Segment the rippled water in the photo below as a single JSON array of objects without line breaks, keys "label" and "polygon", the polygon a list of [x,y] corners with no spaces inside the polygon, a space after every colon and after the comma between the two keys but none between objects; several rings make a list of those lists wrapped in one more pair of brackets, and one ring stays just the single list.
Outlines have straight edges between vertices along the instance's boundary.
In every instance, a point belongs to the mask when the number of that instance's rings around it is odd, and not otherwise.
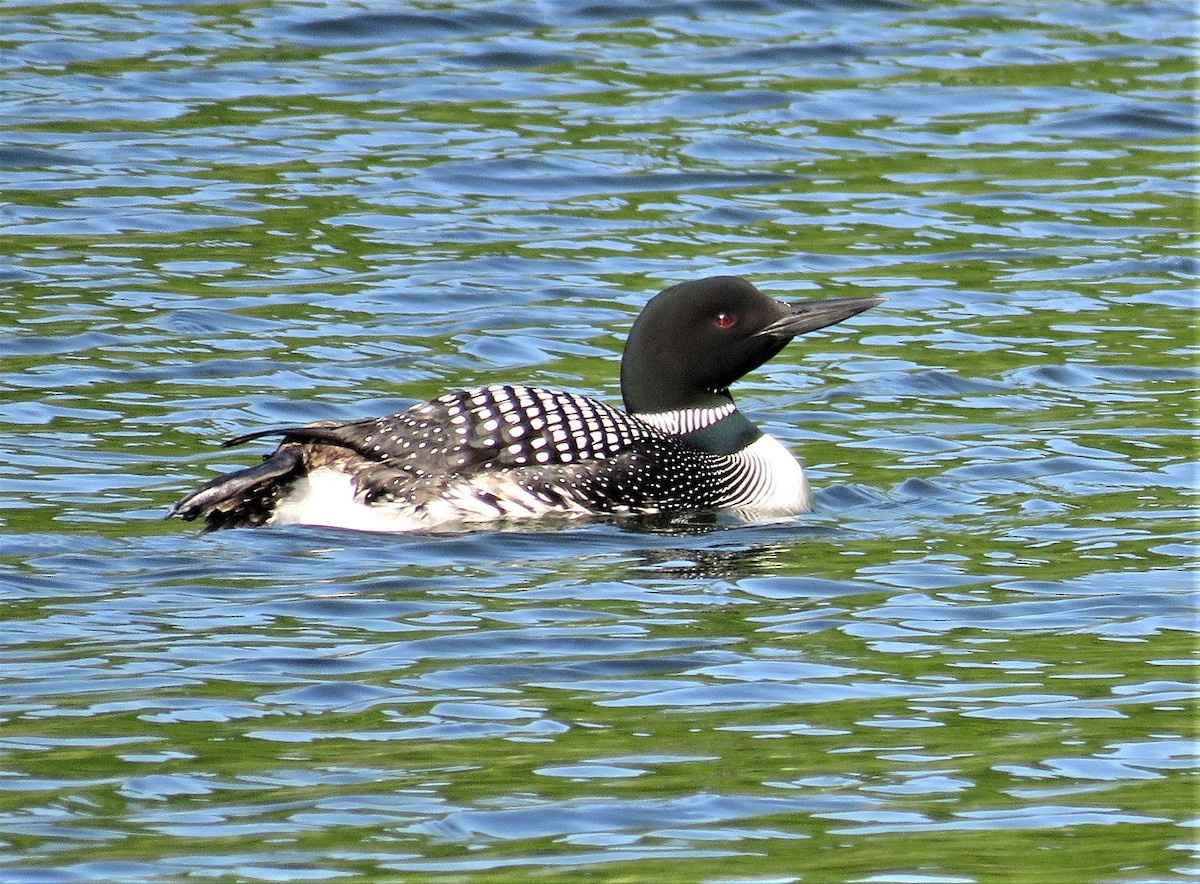
[{"label": "rippled water", "polygon": [[[1196,857],[1195,342],[1193,11],[1187,2],[684,2],[650,5],[567,3],[7,3],[0,11],[0,315],[0,600],[0,880],[18,881],[549,879],[918,882],[1187,880],[1200,871]],[[218,439],[268,425],[379,414],[479,381],[529,381],[615,399],[619,345],[637,308],[662,285],[716,272],[742,273],[776,296],[886,295],[888,304],[793,346],[740,386],[742,407],[805,457],[818,489],[818,511],[786,522],[551,525],[521,531],[402,537],[297,528],[201,535],[161,516],[179,493],[255,452],[218,450]]]}]

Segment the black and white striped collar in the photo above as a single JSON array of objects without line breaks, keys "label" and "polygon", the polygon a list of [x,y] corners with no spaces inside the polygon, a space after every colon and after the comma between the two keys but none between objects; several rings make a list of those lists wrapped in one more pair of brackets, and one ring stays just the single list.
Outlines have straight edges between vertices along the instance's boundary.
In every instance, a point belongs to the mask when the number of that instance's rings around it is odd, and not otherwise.
[{"label": "black and white striped collar", "polygon": [[679,409],[635,415],[638,419],[666,433],[673,435],[686,435],[712,426],[737,411],[735,404],[731,401],[717,406]]}]

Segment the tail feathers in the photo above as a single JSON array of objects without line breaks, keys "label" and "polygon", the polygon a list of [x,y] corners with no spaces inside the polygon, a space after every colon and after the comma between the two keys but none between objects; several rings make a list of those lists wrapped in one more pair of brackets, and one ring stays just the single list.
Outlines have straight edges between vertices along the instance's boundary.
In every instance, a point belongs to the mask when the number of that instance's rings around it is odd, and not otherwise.
[{"label": "tail feathers", "polygon": [[303,438],[310,427],[292,427],[290,428],[274,428],[255,431],[227,439],[220,443],[222,448],[228,448],[238,446],[250,441],[271,436],[281,436],[290,438],[295,436]]},{"label": "tail feathers", "polygon": [[259,430],[229,439],[222,443],[222,447],[231,447],[264,437],[275,436],[283,436],[288,441],[330,444],[359,453],[369,458],[373,458],[374,452],[363,444],[364,425],[375,425],[375,421],[370,420],[341,424],[330,422],[316,422],[305,426]]},{"label": "tail feathers", "polygon": [[288,480],[300,474],[304,467],[304,458],[300,447],[285,445],[269,456],[259,465],[220,476],[184,497],[171,508],[166,517],[178,516],[188,522],[203,516],[206,522],[205,530],[262,525],[269,519],[276,503],[288,488]]}]

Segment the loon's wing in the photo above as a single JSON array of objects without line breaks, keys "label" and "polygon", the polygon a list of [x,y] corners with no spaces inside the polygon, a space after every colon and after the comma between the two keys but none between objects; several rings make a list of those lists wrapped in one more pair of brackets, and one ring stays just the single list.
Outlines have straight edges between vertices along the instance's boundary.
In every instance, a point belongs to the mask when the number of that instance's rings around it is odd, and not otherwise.
[{"label": "loon's wing", "polygon": [[339,446],[357,454],[366,461],[420,476],[452,476],[480,469],[499,470],[529,466],[561,464],[612,457],[639,440],[662,437],[662,432],[622,411],[586,397],[555,390],[511,385],[495,385],[473,390],[450,393],[397,414],[343,424],[319,423],[303,427],[263,431],[233,439],[229,445],[265,435],[281,435],[290,440]]},{"label": "loon's wing", "polygon": [[287,432],[289,438],[347,447],[362,457],[350,468],[364,502],[403,501],[418,506],[434,501],[438,495],[467,486],[483,496],[513,492],[512,483],[487,477],[512,476],[543,489],[544,496],[561,497],[557,489],[563,481],[584,479],[616,466],[615,461],[641,444],[663,438],[665,434],[619,410],[589,398],[560,391],[513,385],[497,385],[451,393],[398,414],[339,426],[313,426]]},{"label": "loon's wing", "polygon": [[580,488],[616,482],[634,466],[625,462],[636,447],[665,438],[662,432],[619,410],[583,396],[553,390],[513,385],[499,385],[450,393],[397,414],[346,423],[321,422],[303,426],[261,430],[228,440],[226,447],[269,436],[283,436],[283,443],[262,464],[214,479],[176,504],[169,514],[192,520],[205,515],[208,529],[264,524],[296,479],[325,466],[349,475],[362,503],[398,502],[419,508],[468,487],[484,497],[516,492],[515,481],[537,488],[541,499],[584,499]]}]

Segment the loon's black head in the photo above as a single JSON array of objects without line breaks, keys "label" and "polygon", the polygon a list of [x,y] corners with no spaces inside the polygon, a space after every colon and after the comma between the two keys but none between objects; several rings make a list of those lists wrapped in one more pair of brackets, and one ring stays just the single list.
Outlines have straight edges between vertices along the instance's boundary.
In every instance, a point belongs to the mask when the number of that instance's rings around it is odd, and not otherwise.
[{"label": "loon's black head", "polygon": [[718,276],[679,284],[666,289],[649,301],[630,330],[622,360],[621,383],[625,407],[630,413],[645,414],[710,405],[729,400],[728,386],[775,355],[795,336],[834,324],[882,302],[882,298],[849,298],[787,304],[766,296],[745,279],[729,276]]}]

